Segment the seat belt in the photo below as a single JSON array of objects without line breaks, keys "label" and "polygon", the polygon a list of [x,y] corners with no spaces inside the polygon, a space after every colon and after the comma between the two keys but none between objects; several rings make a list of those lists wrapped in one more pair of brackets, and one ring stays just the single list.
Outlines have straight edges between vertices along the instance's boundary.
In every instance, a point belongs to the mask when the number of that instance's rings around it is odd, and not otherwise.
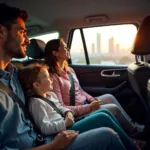
[{"label": "seat belt", "polygon": [[55,111],[63,117],[66,117],[64,115],[55,104],[55,103],[49,100],[50,99],[37,95],[39,96],[35,96],[33,97],[39,98],[50,105]]},{"label": "seat belt", "polygon": [[32,117],[28,111],[25,105],[17,95],[9,88],[2,82],[0,80],[0,89],[1,89],[11,97],[13,101],[18,103],[19,106],[22,110],[23,111],[26,118],[27,119],[29,119],[31,123],[30,125],[34,127],[32,128],[36,131],[37,135],[36,144],[38,146],[44,144],[45,142],[41,133],[39,129],[34,122],[33,118]]},{"label": "seat belt", "polygon": [[68,73],[68,76],[70,80],[71,85],[70,92],[70,104],[71,106],[75,106],[75,88],[74,81],[73,77],[71,73]]}]

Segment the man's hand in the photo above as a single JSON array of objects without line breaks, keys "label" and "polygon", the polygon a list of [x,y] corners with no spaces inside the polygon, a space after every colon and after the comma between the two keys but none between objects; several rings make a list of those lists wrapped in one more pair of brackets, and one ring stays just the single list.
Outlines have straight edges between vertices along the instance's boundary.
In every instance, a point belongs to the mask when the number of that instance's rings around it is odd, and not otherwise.
[{"label": "man's hand", "polygon": [[67,117],[72,119],[74,122],[74,117],[72,112],[68,111],[69,112],[66,112],[65,118],[67,118]]},{"label": "man's hand", "polygon": [[100,107],[99,101],[94,101],[89,104],[91,112],[94,111],[98,110]]},{"label": "man's hand", "polygon": [[56,136],[52,142],[53,142],[53,149],[56,150],[57,149],[58,150],[62,150],[66,147],[76,138],[79,133],[77,130],[77,132],[73,130],[65,130],[67,131],[63,131]]},{"label": "man's hand", "polygon": [[66,117],[65,119],[65,123],[66,127],[69,127],[73,125],[74,124],[74,120],[71,118]]}]

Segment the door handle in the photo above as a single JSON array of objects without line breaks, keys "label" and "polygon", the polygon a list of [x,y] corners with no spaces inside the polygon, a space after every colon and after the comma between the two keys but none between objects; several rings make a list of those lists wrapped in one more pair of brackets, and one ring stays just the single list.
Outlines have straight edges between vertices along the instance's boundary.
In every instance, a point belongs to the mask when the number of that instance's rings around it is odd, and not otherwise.
[{"label": "door handle", "polygon": [[120,74],[116,74],[116,71],[114,70],[102,70],[100,74],[102,77],[120,77]]}]

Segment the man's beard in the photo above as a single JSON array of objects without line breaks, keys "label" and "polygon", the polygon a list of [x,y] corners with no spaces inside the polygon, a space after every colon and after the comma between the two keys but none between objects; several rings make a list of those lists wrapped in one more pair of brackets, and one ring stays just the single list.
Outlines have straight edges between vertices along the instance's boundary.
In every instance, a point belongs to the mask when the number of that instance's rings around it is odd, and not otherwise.
[{"label": "man's beard", "polygon": [[7,40],[4,45],[5,54],[8,56],[10,56],[12,58],[24,58],[26,56],[26,52],[22,52],[24,51],[21,49],[19,44],[17,45],[18,44],[14,45],[16,43],[16,39],[15,41],[11,36],[12,35],[9,35]]},{"label": "man's beard", "polygon": [[26,53],[18,53],[12,52],[11,55],[12,58],[16,58],[19,59],[20,57],[20,59],[25,57],[26,55]]}]

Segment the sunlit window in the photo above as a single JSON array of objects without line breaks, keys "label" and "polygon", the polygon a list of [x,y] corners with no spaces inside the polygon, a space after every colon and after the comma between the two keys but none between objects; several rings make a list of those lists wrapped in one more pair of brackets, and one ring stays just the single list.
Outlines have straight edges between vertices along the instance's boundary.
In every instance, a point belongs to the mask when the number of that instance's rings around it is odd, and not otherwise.
[{"label": "sunlit window", "polygon": [[[83,28],[84,38],[85,36],[85,41],[87,49],[90,62],[90,64],[111,65],[127,65],[135,61],[134,55],[131,54],[132,45],[135,38],[136,32],[137,34],[137,29],[135,25],[131,24],[124,24],[126,25],[121,25],[105,26],[101,27]],[[76,29],[73,36],[73,39],[71,47],[71,56],[73,64],[85,64],[85,55],[83,57],[83,54],[85,54],[84,50],[79,29]]]},{"label": "sunlit window", "polygon": [[59,37],[59,33],[57,32],[53,33],[51,33],[38,36],[31,37],[30,39],[39,39],[45,42],[46,44],[49,40],[56,39]]}]

